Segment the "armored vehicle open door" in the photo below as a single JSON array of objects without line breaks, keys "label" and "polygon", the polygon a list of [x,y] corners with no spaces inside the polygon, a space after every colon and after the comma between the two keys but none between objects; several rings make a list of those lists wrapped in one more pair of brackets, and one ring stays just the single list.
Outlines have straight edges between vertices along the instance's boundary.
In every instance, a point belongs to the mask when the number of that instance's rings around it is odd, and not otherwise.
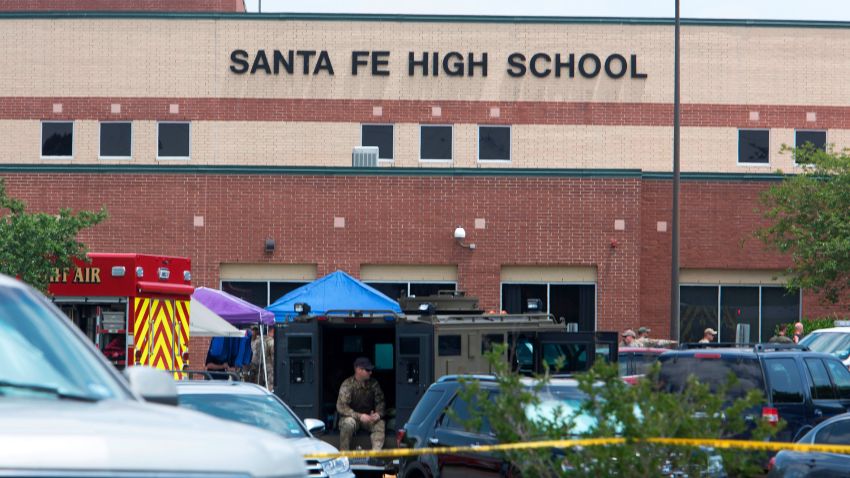
[{"label": "armored vehicle open door", "polygon": [[293,410],[301,419],[320,417],[320,389],[322,373],[321,364],[317,359],[322,354],[318,320],[311,319],[276,324],[275,383],[275,391]]}]

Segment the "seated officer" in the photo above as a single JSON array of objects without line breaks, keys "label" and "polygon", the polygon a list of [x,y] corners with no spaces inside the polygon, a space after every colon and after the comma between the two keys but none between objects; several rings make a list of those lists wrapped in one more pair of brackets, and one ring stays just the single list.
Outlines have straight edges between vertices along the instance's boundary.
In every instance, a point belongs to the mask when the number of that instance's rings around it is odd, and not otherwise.
[{"label": "seated officer", "polygon": [[370,376],[374,368],[369,358],[361,357],[354,360],[354,375],[346,379],[341,385],[336,407],[340,417],[339,425],[340,433],[340,450],[351,450],[351,439],[358,429],[362,428],[369,431],[373,450],[381,450],[383,446],[385,437],[385,404],[384,395],[377,381]]}]

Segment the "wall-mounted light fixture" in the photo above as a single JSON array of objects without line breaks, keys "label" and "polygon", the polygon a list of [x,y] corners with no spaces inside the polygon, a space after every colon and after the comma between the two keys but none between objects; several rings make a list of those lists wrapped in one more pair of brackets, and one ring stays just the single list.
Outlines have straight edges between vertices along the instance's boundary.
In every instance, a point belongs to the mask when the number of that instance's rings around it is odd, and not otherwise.
[{"label": "wall-mounted light fixture", "polygon": [[454,239],[456,240],[457,244],[463,247],[473,250],[477,247],[473,242],[468,244],[464,242],[466,236],[466,232],[464,228],[458,225],[454,231]]},{"label": "wall-mounted light fixture", "polygon": [[264,245],[264,249],[265,253],[269,253],[270,254],[274,252],[276,244],[275,245],[275,240],[271,238],[267,238],[265,241]]}]

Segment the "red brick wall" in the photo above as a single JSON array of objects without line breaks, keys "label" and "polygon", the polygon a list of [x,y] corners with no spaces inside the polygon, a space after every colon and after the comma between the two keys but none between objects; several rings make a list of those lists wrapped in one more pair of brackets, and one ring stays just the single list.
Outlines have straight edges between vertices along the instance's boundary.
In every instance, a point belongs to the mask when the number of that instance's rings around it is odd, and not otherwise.
[{"label": "red brick wall", "polygon": [[[652,103],[578,102],[522,102],[454,101],[257,98],[149,98],[127,97],[0,97],[0,119],[46,119],[57,117],[81,120],[157,120],[167,116],[171,119],[221,121],[309,121],[361,123],[375,121],[373,106],[382,106],[381,121],[391,123],[469,123],[536,124],[668,126],[672,124],[672,105]],[[850,129],[850,107],[758,105],[721,105],[687,104],[683,106],[681,122],[686,127],[796,128],[803,129],[835,128]],[[111,114],[111,105],[116,103],[122,105],[122,113]],[[180,113],[172,115],[168,113],[170,104],[178,104]],[[441,117],[432,117],[432,106],[441,106]],[[749,111],[759,111],[759,120],[749,121]],[[501,109],[497,119],[490,116],[492,106]],[[817,121],[807,122],[807,112],[815,112]],[[62,103],[62,113],[53,113],[53,106]]]},{"label": "red brick wall", "polygon": [[[662,180],[544,177],[388,177],[344,176],[16,173],[6,175],[9,193],[26,201],[31,210],[56,211],[60,205],[78,209],[108,208],[110,218],[81,237],[93,251],[153,253],[191,257],[195,286],[218,287],[219,264],[225,262],[317,264],[319,276],[341,268],[358,277],[361,264],[457,264],[460,288],[480,297],[482,307],[489,309],[499,306],[501,265],[561,265],[592,266],[598,269],[597,327],[603,331],[648,324],[658,337],[669,334],[670,182]],[[763,221],[755,209],[758,194],[772,183],[760,181],[683,181],[681,201],[681,267],[687,268],[734,269],[777,269],[787,266],[787,259],[766,251],[752,233]],[[458,224],[464,226],[477,249],[473,251],[456,246],[451,233]],[[804,293],[804,316],[829,310]],[[277,240],[277,249],[271,257],[262,251],[267,236]],[[345,229],[333,228],[334,216],[345,217]],[[486,218],[485,230],[473,229],[474,218]],[[194,215],[204,216],[204,227],[193,227]],[[657,232],[657,221],[668,221],[668,232]],[[617,218],[625,221],[625,231],[614,231]],[[192,355],[193,366],[202,366],[203,357]]]},{"label": "red brick wall", "polygon": [[203,12],[245,12],[244,0],[0,0],[0,11],[139,11]]}]

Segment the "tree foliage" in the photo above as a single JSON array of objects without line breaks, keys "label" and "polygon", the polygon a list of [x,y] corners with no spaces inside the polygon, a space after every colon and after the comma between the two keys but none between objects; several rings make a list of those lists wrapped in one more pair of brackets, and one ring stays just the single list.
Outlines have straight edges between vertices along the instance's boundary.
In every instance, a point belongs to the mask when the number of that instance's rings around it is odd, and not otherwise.
[{"label": "tree foliage", "polygon": [[538,407],[550,380],[548,376],[537,377],[529,387],[528,380],[512,372],[504,359],[504,348],[494,350],[490,362],[495,372],[499,393],[490,395],[474,381],[469,381],[461,393],[462,398],[476,405],[473,417],[465,424],[470,430],[478,429],[485,418],[500,443],[520,443],[541,440],[559,440],[575,438],[625,438],[626,445],[589,446],[584,448],[521,450],[504,452],[504,457],[520,471],[522,476],[549,477],[588,477],[617,476],[646,477],[669,476],[677,472],[687,476],[701,476],[719,467],[731,476],[751,476],[760,474],[769,459],[764,452],[686,447],[648,443],[645,438],[733,438],[746,432],[755,440],[762,440],[777,433],[785,423],[770,425],[761,419],[762,392],[753,389],[740,399],[727,399],[726,391],[737,382],[731,374],[727,386],[712,391],[692,378],[680,393],[669,393],[659,388],[658,365],[635,385],[629,385],[620,378],[616,365],[598,364],[590,372],[576,375],[580,390],[588,397],[578,409],[560,408],[541,414],[529,413],[530,407]]},{"label": "tree foliage", "polygon": [[802,147],[794,149],[783,145],[782,151],[792,153],[796,161],[804,167],[801,174],[787,177],[783,182],[768,189],[761,195],[762,215],[770,221],[770,225],[760,229],[756,234],[768,247],[790,256],[793,265],[787,269],[789,288],[804,288],[823,293],[824,298],[834,303],[850,285],[850,158],[846,150],[840,152],[820,150],[808,143]]},{"label": "tree foliage", "polygon": [[77,240],[78,232],[106,220],[107,214],[105,208],[97,212],[81,211],[75,214],[69,209],[62,209],[55,215],[42,212],[28,213],[24,201],[7,196],[5,181],[0,177],[0,272],[15,277],[46,293],[50,278],[56,268],[64,269],[72,266],[74,257],[85,261],[86,246]]}]

